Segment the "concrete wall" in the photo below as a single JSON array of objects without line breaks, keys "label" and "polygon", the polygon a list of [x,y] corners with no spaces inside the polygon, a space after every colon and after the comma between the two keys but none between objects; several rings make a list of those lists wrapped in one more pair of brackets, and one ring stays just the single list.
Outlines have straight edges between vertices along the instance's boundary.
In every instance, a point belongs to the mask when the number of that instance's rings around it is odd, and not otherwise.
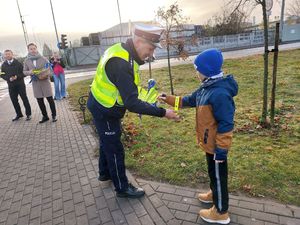
[{"label": "concrete wall", "polygon": [[300,24],[293,24],[291,25],[284,25],[283,28],[282,41],[287,42],[291,41],[295,41],[300,40]]}]

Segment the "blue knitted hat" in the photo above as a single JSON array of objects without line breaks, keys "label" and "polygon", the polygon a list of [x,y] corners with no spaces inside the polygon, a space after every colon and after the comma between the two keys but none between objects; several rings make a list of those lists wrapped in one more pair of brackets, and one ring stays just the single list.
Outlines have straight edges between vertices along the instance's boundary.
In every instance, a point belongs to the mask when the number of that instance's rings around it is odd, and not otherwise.
[{"label": "blue knitted hat", "polygon": [[196,58],[194,62],[194,65],[195,69],[205,76],[207,77],[211,77],[220,74],[222,71],[223,57],[221,51],[217,49],[213,48],[212,49],[208,49],[200,53]]}]

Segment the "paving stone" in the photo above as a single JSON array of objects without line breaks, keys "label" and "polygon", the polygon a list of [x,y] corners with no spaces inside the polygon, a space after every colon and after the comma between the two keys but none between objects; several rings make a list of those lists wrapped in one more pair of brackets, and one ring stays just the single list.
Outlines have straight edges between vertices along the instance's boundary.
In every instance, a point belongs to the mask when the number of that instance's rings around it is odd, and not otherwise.
[{"label": "paving stone", "polygon": [[49,209],[42,210],[42,217],[41,221],[42,223],[47,222],[52,220],[52,208],[47,208]]},{"label": "paving stone", "polygon": [[240,224],[251,225],[253,224],[254,225],[264,225],[264,222],[262,221],[260,221],[256,219],[242,216],[238,216],[238,221],[236,221]]},{"label": "paving stone", "polygon": [[85,214],[86,214],[86,207],[84,203],[84,202],[76,204],[75,203],[74,209],[75,207],[75,211],[76,217],[79,217]]},{"label": "paving stone", "polygon": [[172,194],[175,193],[176,189],[171,187],[161,186],[159,186],[157,190],[159,192]]},{"label": "paving stone", "polygon": [[134,210],[131,206],[131,205],[128,200],[127,198],[117,198],[117,200],[118,204],[124,215],[134,212]]},{"label": "paving stone", "polygon": [[31,208],[30,219],[32,219],[39,218],[41,215],[41,205]]},{"label": "paving stone", "polygon": [[76,216],[74,212],[72,212],[64,214],[64,220],[66,225],[72,225],[76,224]]},{"label": "paving stone", "polygon": [[142,225],[155,225],[149,215],[145,215],[139,218],[139,219]]},{"label": "paving stone", "polygon": [[196,222],[198,217],[197,215],[192,213],[179,211],[176,211],[175,216],[178,219],[185,221]]},{"label": "paving stone", "polygon": [[250,210],[248,209],[244,209],[236,207],[232,207],[234,206],[230,207],[229,212],[242,216],[250,217]]},{"label": "paving stone", "polygon": [[106,200],[104,196],[100,197],[99,197],[95,199],[96,204],[98,209],[102,209],[108,207]]},{"label": "paving stone", "polygon": [[1,211],[0,214],[0,222],[5,222],[6,221],[8,216],[9,210],[3,210],[5,211]]},{"label": "paving stone", "polygon": [[139,200],[135,199],[131,199],[130,201],[129,199],[130,205],[131,203],[133,210],[134,208],[135,214],[138,216],[136,217],[141,217],[147,214],[147,212],[142,204]]},{"label": "paving stone", "polygon": [[195,192],[185,190],[181,189],[176,189],[175,194],[176,195],[181,195],[181,196],[193,198],[195,196]]},{"label": "paving stone", "polygon": [[184,204],[175,202],[169,202],[168,207],[169,208],[182,211],[187,211],[189,209],[189,205],[188,204]]},{"label": "paving stone", "polygon": [[175,202],[181,202],[182,198],[182,196],[180,196],[173,194],[163,194],[162,197],[162,199]]},{"label": "paving stone", "polygon": [[182,225],[196,225],[200,223],[194,223],[187,221],[183,221]]},{"label": "paving stone", "polygon": [[250,209],[257,211],[264,211],[264,205],[262,204],[255,203],[243,201],[239,201],[239,207],[243,208]]},{"label": "paving stone", "polygon": [[95,204],[95,200],[93,195],[91,194],[87,195],[85,195],[84,198],[85,203],[86,207],[90,206]]},{"label": "paving stone", "polygon": [[29,223],[29,215],[25,215],[27,216],[19,217],[17,224],[20,225],[28,225]]},{"label": "paving stone", "polygon": [[160,215],[164,220],[166,222],[167,222],[175,217],[173,215],[170,211],[164,204],[163,206],[162,206],[158,208],[157,209],[157,210]]},{"label": "paving stone", "polygon": [[117,210],[112,212],[111,213],[111,214],[115,223],[115,224],[119,225],[120,224],[125,224],[126,222],[126,220],[121,210]]},{"label": "paving stone", "polygon": [[95,218],[90,220],[89,221],[89,225],[102,225],[100,218]]},{"label": "paving stone", "polygon": [[265,204],[265,212],[270,213],[286,216],[291,216],[292,218],[293,214],[291,209],[281,205],[273,205]]},{"label": "paving stone", "polygon": [[142,188],[143,188],[145,192],[148,197],[154,194],[155,194],[155,192],[152,187],[151,185],[147,184],[143,185]]},{"label": "paving stone", "polygon": [[189,198],[183,197],[181,200],[182,203],[187,204],[193,205],[196,206],[200,206],[202,204],[198,199],[194,198]]},{"label": "paving stone", "polygon": [[291,225],[299,225],[300,223],[300,219],[296,218],[287,217],[283,216],[279,216],[279,222],[280,224]]},{"label": "paving stone", "polygon": [[67,214],[71,212],[74,212],[75,208],[74,210],[74,204],[72,200],[68,200],[70,201],[63,202],[63,210],[65,214]]},{"label": "paving stone", "polygon": [[112,220],[112,217],[110,212],[108,208],[104,208],[104,209],[99,210],[99,213],[101,221],[103,224]]},{"label": "paving stone", "polygon": [[107,188],[102,190],[104,191],[103,192],[106,199],[112,198],[115,197],[114,193],[111,188]]},{"label": "paving stone", "polygon": [[20,217],[24,217],[30,215],[31,204],[29,204],[21,206],[21,208],[19,214]]},{"label": "paving stone", "polygon": [[154,207],[159,207],[163,205],[164,205],[164,204],[160,198],[159,199],[158,195],[155,194],[151,196],[150,195],[149,200],[150,200]]},{"label": "paving stone", "polygon": [[119,209],[119,207],[118,202],[116,198],[111,198],[106,200],[107,204],[108,207],[110,211],[113,211]]},{"label": "paving stone", "polygon": [[77,224],[84,225],[89,225],[89,223],[86,215],[81,215],[81,216],[76,218],[77,222]]},{"label": "paving stone", "polygon": [[262,212],[252,211],[251,212],[251,218],[254,218],[260,220],[271,222],[277,223],[279,222],[279,218],[278,215],[271,214]]},{"label": "paving stone", "polygon": [[198,214],[201,208],[196,206],[190,205],[188,211],[188,212],[196,214]]},{"label": "paving stone", "polygon": [[17,224],[18,220],[18,213],[17,212],[15,213],[9,214],[7,219],[6,223],[10,225]]},{"label": "paving stone", "polygon": [[58,216],[60,217],[53,218],[52,222],[53,224],[54,225],[64,224],[64,217],[62,216]]},{"label": "paving stone", "polygon": [[[165,223],[161,217],[161,215],[156,210],[151,203],[149,199],[145,198],[144,198],[140,199],[140,200],[147,212],[151,218],[155,223],[156,224],[163,224]],[[169,213],[165,214],[169,217],[172,217],[168,215],[170,214]],[[164,209],[166,212],[168,211],[164,208]],[[159,212],[162,213],[162,212],[163,211]]]},{"label": "paving stone", "polygon": [[126,215],[125,216],[126,220],[129,225],[141,225],[141,224],[136,215],[134,214],[136,213],[131,213]]}]

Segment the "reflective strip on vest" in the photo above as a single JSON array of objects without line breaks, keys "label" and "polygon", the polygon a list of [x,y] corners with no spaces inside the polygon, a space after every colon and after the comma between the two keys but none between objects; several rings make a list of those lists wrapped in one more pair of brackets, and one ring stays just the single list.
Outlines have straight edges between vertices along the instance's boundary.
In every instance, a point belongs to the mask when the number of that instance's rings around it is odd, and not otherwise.
[{"label": "reflective strip on vest", "polygon": [[[116,86],[110,81],[105,71],[105,67],[108,60],[114,57],[122,58],[129,63],[129,53],[121,45],[120,43],[114,45],[106,50],[98,65],[95,77],[91,86],[91,91],[95,99],[102,105],[107,108],[111,108],[117,103],[122,106],[124,105],[123,101]],[[138,87],[140,82],[139,71],[139,66],[134,60],[134,84]]]}]

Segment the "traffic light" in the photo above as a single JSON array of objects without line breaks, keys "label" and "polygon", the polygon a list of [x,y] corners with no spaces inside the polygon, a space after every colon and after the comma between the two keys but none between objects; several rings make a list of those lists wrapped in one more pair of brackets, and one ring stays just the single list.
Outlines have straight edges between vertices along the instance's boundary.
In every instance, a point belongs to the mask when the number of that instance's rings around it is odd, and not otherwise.
[{"label": "traffic light", "polygon": [[67,35],[65,34],[61,34],[61,44],[60,42],[61,46],[61,49],[65,49],[68,48],[67,37]]}]

